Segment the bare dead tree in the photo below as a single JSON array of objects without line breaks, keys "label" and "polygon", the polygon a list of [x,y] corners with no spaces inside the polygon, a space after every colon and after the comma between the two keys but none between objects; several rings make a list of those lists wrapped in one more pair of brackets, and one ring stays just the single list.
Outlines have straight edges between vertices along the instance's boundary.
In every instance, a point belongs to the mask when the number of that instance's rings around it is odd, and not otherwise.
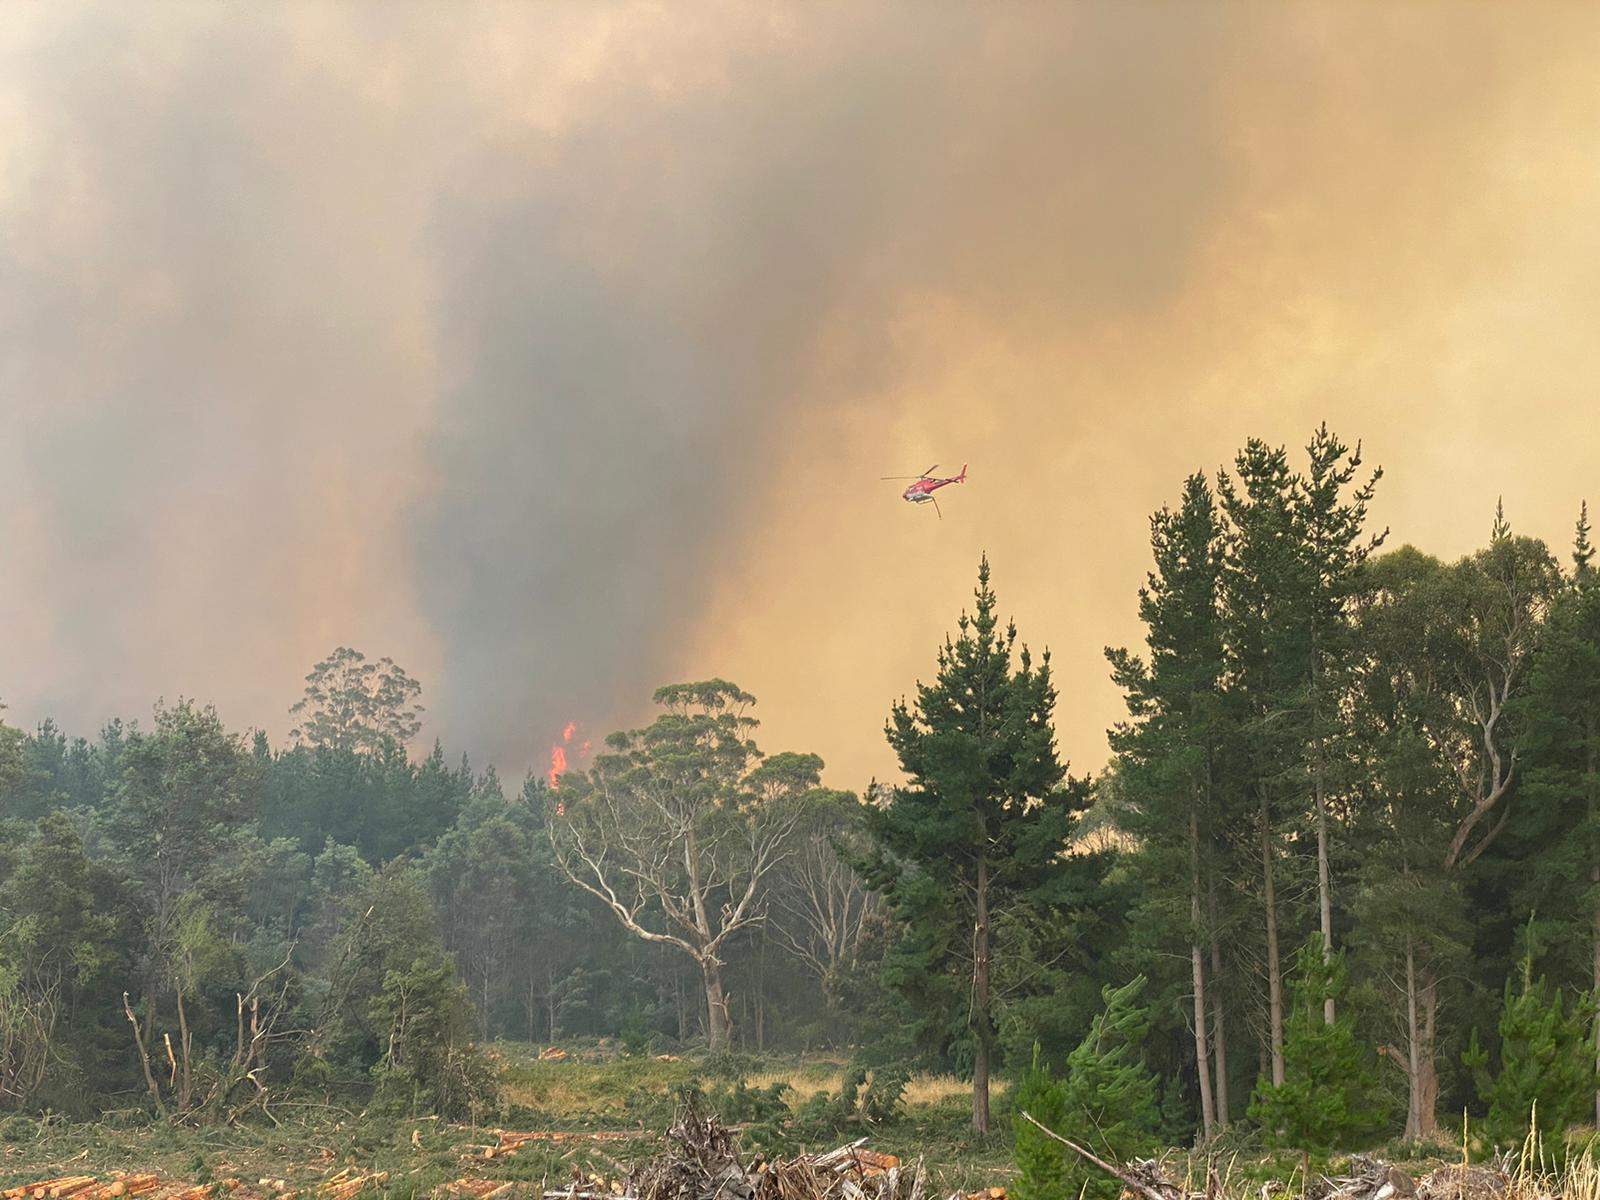
[{"label": "bare dead tree", "polygon": [[882,910],[881,900],[869,890],[849,860],[849,842],[858,832],[852,822],[851,808],[860,807],[853,794],[831,793],[826,803],[815,806],[815,817],[797,837],[794,853],[786,863],[780,897],[781,912],[772,923],[773,936],[824,984],[856,961],[865,931]]}]

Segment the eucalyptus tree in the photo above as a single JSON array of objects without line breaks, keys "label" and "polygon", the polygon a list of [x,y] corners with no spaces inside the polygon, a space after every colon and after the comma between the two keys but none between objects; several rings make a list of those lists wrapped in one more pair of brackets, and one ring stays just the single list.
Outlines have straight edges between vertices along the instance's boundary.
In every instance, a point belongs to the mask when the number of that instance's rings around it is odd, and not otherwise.
[{"label": "eucalyptus tree", "polygon": [[574,884],[598,898],[632,936],[687,954],[702,974],[706,998],[708,1039],[713,1051],[727,1047],[732,1027],[724,984],[725,953],[733,937],[765,920],[770,886],[793,845],[795,834],[818,782],[822,761],[811,755],[785,754],[764,759],[754,741],[753,697],[724,680],[663,686],[654,695],[663,712],[647,728],[612,734],[588,771],[562,776],[558,805],[549,808],[550,836],[558,866]]},{"label": "eucalyptus tree", "polygon": [[1361,636],[1368,652],[1362,683],[1364,719],[1371,723],[1374,779],[1363,814],[1374,848],[1358,909],[1363,940],[1381,957],[1387,956],[1401,1011],[1404,1045],[1390,1048],[1387,1056],[1404,1070],[1408,1087],[1407,1137],[1429,1137],[1437,1129],[1438,1021],[1442,987],[1464,957],[1476,916],[1467,906],[1464,877],[1502,834],[1511,818],[1511,793],[1522,781],[1528,722],[1519,717],[1549,604],[1560,590],[1560,570],[1542,541],[1514,536],[1498,511],[1489,546],[1449,566],[1408,547],[1372,562]]},{"label": "eucalyptus tree", "polygon": [[866,851],[866,807],[851,791],[819,790],[796,837],[794,852],[784,866],[778,886],[779,910],[771,925],[771,933],[821,985],[825,996],[830,996],[842,973],[853,969],[872,921],[881,914],[882,902],[868,887],[855,865]]},{"label": "eucalyptus tree", "polygon": [[375,754],[391,742],[405,745],[420,729],[420,684],[387,657],[371,663],[362,652],[342,645],[314,666],[305,679],[305,694],[289,710],[297,722],[291,734],[296,740],[317,748]]}]

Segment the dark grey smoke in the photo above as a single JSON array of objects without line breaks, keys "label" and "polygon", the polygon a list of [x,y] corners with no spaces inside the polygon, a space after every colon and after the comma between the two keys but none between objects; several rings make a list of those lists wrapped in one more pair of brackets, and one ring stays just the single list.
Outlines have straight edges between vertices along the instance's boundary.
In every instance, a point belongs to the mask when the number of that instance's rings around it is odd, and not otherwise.
[{"label": "dark grey smoke", "polygon": [[[502,756],[565,717],[636,713],[673,661],[674,642],[727,570],[721,556],[762,518],[763,475],[783,460],[776,443],[794,406],[828,402],[808,373],[823,337],[844,345],[860,385],[892,369],[885,314],[909,290],[953,286],[994,289],[1006,308],[1112,310],[1155,301],[1182,276],[1184,252],[1212,194],[1207,79],[1220,30],[1167,30],[1155,10],[1085,10],[1056,22],[1030,11],[918,5],[865,12],[797,8],[765,21],[750,13],[684,53],[708,55],[709,87],[662,91],[620,69],[604,101],[549,143],[534,137],[481,147],[435,211],[445,387],[430,448],[443,485],[419,510],[417,547],[424,603],[445,634],[449,684],[445,721],[489,736]],[[1130,79],[1127,56],[1156,55],[1162,70]],[[1120,112],[1129,102],[1149,108],[1137,129],[1123,131]]]}]

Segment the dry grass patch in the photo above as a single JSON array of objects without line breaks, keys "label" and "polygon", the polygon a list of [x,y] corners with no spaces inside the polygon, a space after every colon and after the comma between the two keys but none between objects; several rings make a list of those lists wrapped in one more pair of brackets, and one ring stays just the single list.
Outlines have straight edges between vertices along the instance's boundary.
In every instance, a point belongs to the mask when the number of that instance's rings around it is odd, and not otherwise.
[{"label": "dry grass patch", "polygon": [[[935,1105],[957,1098],[970,1097],[972,1086],[970,1081],[964,1081],[952,1075],[938,1075],[930,1073],[916,1073],[908,1080],[905,1092],[905,1102],[909,1107]],[[1007,1086],[1005,1080],[991,1080],[990,1089],[992,1097],[1003,1094]]]}]

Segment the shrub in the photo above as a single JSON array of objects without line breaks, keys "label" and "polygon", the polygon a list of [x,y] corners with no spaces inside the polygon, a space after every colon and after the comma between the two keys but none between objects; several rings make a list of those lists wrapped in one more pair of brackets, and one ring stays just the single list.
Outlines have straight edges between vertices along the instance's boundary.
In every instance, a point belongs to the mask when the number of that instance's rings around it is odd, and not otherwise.
[{"label": "shrub", "polygon": [[[1044,1146],[1049,1140],[1021,1115],[1027,1112],[1049,1127],[1111,1161],[1124,1161],[1152,1150],[1158,1124],[1157,1081],[1137,1053],[1149,1025],[1148,1010],[1135,1003],[1147,981],[1141,975],[1120,988],[1103,988],[1104,1010],[1096,1016],[1086,1037],[1068,1056],[1064,1077],[1054,1082],[1038,1062],[1022,1082],[1015,1108],[1016,1160],[1020,1175],[1017,1185],[1019,1200],[1067,1200],[1081,1196],[1089,1200],[1116,1200],[1121,1185],[1068,1152],[1053,1155]],[[1040,1106],[1048,1116],[1036,1112],[1029,1104]]]},{"label": "shrub", "polygon": [[1324,1011],[1324,1000],[1343,996],[1346,974],[1342,955],[1326,956],[1319,938],[1314,937],[1298,953],[1292,987],[1290,1015],[1284,1038],[1285,1082],[1279,1087],[1263,1081],[1257,1088],[1248,1112],[1269,1145],[1320,1154],[1354,1145],[1376,1133],[1371,1093],[1376,1083],[1371,1054],[1357,1043],[1348,1011],[1328,1025]]}]

